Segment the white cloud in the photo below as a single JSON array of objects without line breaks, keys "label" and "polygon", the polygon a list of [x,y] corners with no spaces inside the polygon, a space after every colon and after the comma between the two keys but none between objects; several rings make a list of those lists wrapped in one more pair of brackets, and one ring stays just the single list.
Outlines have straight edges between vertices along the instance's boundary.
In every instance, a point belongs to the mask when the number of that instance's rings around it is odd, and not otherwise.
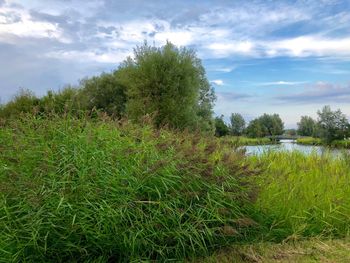
[{"label": "white cloud", "polygon": [[87,62],[110,63],[114,63],[116,64],[122,62],[126,57],[131,55],[132,53],[128,51],[122,51],[118,50],[105,52],[93,51],[75,51],[77,50],[70,51],[66,51],[62,50],[60,51],[50,52],[45,55],[47,57],[66,60],[71,60],[77,62]]},{"label": "white cloud", "polygon": [[[59,28],[57,24],[47,22],[43,21],[37,21],[33,20],[31,16],[27,10],[13,8],[4,6],[0,8],[0,40],[3,42],[11,42],[9,35],[14,35],[18,37],[48,38],[52,39],[56,39],[63,43],[68,43],[71,41],[65,37],[63,31]],[[12,16],[16,16],[18,18],[14,21],[9,21],[8,18]]]},{"label": "white cloud", "polygon": [[281,85],[290,86],[304,84],[308,82],[302,81],[274,81],[272,82],[265,82],[257,83],[256,85],[260,86],[264,86]]},{"label": "white cloud", "polygon": [[315,56],[334,56],[350,55],[350,37],[340,38],[336,38],[330,39],[317,36],[299,36],[301,37],[292,38],[279,41],[263,42],[261,46],[266,50],[268,50],[267,54],[273,56],[280,56],[284,55],[296,57]]},{"label": "white cloud", "polygon": [[214,85],[223,86],[224,85],[224,81],[220,79],[218,79],[214,80],[210,81],[210,82],[216,84]]},{"label": "white cloud", "polygon": [[252,42],[248,41],[238,41],[234,42],[234,41],[230,42],[226,41],[228,42],[218,42],[210,44],[206,47],[217,57],[223,57],[228,56],[234,54],[245,54],[250,55],[255,52],[254,51],[254,45]]}]

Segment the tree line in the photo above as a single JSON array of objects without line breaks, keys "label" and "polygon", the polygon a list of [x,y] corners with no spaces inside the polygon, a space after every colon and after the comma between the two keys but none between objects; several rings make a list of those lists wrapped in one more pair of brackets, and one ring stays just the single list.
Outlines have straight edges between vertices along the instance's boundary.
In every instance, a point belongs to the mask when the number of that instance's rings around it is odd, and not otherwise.
[{"label": "tree line", "polygon": [[246,127],[246,122],[241,114],[237,113],[231,113],[229,125],[225,123],[223,115],[215,118],[215,132],[216,136],[224,136],[228,135],[237,136],[245,136],[257,138],[260,137],[273,136],[285,134],[290,135],[309,136],[323,139],[325,142],[329,143],[335,140],[342,140],[350,137],[350,125],[346,115],[342,113],[340,109],[333,111],[330,106],[327,105],[317,112],[318,116],[316,120],[309,116],[302,116],[300,120],[297,124],[297,130],[293,129],[284,130],[284,124],[279,115],[277,114],[264,114],[261,116],[250,121]]},{"label": "tree line", "polygon": [[44,115],[51,114],[74,114],[78,115],[85,112],[101,111],[116,119],[125,118],[135,122],[142,122],[146,115],[156,127],[167,126],[174,129],[198,130],[218,136],[231,135],[235,136],[262,137],[280,135],[287,132],[292,135],[311,136],[321,138],[328,142],[346,138],[350,136],[349,122],[346,117],[340,110],[332,111],[330,107],[326,106],[318,112],[318,119],[315,120],[308,116],[302,116],[297,130],[284,130],[284,124],[278,114],[264,114],[252,120],[247,124],[240,113],[231,113],[229,125],[225,123],[224,116],[213,118],[213,108],[216,97],[213,89],[208,80],[202,63],[193,50],[184,47],[179,48],[168,42],[162,47],[151,46],[146,43],[135,48],[133,57],[127,57],[116,70],[89,78],[83,79],[78,86],[68,86],[57,92],[49,91],[45,96],[38,98],[31,91],[23,90],[8,103],[0,106],[0,118],[6,119],[17,116],[22,112],[31,112]]},{"label": "tree line", "polygon": [[126,118],[135,122],[140,122],[148,115],[156,127],[167,126],[174,129],[186,129],[214,133],[213,107],[215,99],[214,91],[206,76],[205,70],[200,60],[192,49],[184,48],[179,48],[168,42],[162,47],[151,46],[146,43],[135,48],[133,58],[129,57],[124,60],[117,69],[109,73],[104,73],[99,76],[83,79],[77,87],[69,86],[57,92],[49,91],[45,96],[38,98],[32,92],[25,90],[20,93],[11,101],[0,108],[0,117],[7,118],[17,115],[22,112],[29,112],[33,111],[38,114],[57,113],[64,113],[77,114],[81,112],[96,110],[104,112],[115,118]]},{"label": "tree line", "polygon": [[340,109],[333,111],[330,106],[327,105],[317,112],[318,116],[316,120],[309,116],[302,116],[300,120],[297,124],[298,126],[297,133],[302,136],[309,136],[323,139],[324,141],[329,143],[335,140],[342,140],[346,138],[350,137],[350,125],[346,115],[342,113]]},{"label": "tree line", "polygon": [[274,136],[281,135],[284,131],[284,124],[279,115],[277,114],[266,114],[266,113],[261,116],[250,121],[248,125],[246,125],[246,122],[241,114],[237,113],[232,113],[230,117],[230,123],[228,124],[225,123],[223,115],[215,118],[215,135],[220,137],[221,136],[231,135],[234,136],[240,136],[244,135],[250,137],[256,138],[270,136]]}]

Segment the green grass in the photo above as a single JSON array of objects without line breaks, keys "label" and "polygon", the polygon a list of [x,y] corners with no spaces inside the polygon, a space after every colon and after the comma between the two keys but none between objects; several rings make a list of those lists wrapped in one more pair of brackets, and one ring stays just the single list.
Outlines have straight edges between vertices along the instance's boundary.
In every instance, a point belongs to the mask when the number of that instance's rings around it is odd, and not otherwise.
[{"label": "green grass", "polygon": [[248,216],[254,189],[245,180],[256,172],[249,165],[241,152],[234,152],[214,138],[206,139],[195,134],[181,133],[174,134],[165,130],[156,131],[149,126],[135,126],[127,122],[118,123],[108,120],[96,120],[53,117],[49,118],[31,117],[29,115],[9,122],[0,128],[0,258],[7,262],[23,262],[114,261],[179,259],[197,255],[204,255],[213,249],[244,240],[255,233],[257,227]]},{"label": "green grass", "polygon": [[331,142],[330,146],[337,148],[341,148],[350,149],[350,140],[348,139],[346,140],[336,140],[332,142]]},{"label": "green grass", "polygon": [[258,145],[262,145],[275,144],[278,142],[272,140],[268,138],[251,138],[243,136],[226,136],[220,138],[223,142],[231,144],[238,146]]},{"label": "green grass", "polygon": [[350,140],[337,140],[330,142],[332,143],[327,144],[320,139],[321,138],[306,137],[305,138],[301,138],[297,139],[297,143],[299,144],[308,145],[319,145],[328,146],[336,148],[341,148],[350,149]]},{"label": "green grass", "polygon": [[270,152],[257,157],[254,156],[250,158],[260,165],[265,167],[264,171],[260,177],[260,192],[256,205],[259,211],[270,218],[270,231],[269,235],[273,239],[279,240],[287,237],[292,238],[318,235],[331,236],[345,236],[349,234],[350,228],[350,168],[349,155],[345,155],[341,158],[335,158],[329,155],[324,155],[320,156],[315,153],[309,156],[296,152],[289,153],[285,152]]},{"label": "green grass", "polygon": [[323,143],[321,139],[320,138],[306,137],[302,137],[304,138],[299,138],[296,140],[298,144],[307,145],[322,145]]},{"label": "green grass", "polygon": [[271,242],[292,242],[312,237],[333,238],[348,237],[350,229],[350,156],[345,154],[340,158],[315,154],[307,156],[297,152],[268,152],[260,156],[246,157],[235,139],[204,137],[199,134],[184,132],[173,132],[166,129],[156,130],[147,124],[137,126],[125,121],[115,122],[102,115],[95,119],[51,116],[47,117],[24,115],[15,119],[0,122],[0,261],[10,262],[91,262],[155,260],[185,260],[205,256],[209,260],[216,255],[233,260],[246,254],[248,248],[259,252],[263,262],[268,262],[269,252],[280,245]]}]

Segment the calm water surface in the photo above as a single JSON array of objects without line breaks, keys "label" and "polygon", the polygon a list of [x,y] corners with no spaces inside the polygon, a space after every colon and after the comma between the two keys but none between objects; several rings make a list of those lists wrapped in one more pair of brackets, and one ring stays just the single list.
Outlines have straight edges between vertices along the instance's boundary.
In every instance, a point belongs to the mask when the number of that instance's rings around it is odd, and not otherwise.
[{"label": "calm water surface", "polygon": [[259,155],[265,152],[270,151],[299,151],[306,154],[310,154],[314,152],[321,155],[322,154],[328,152],[337,157],[341,155],[344,150],[337,149],[333,149],[321,146],[317,146],[301,145],[294,142],[296,141],[290,140],[282,140],[281,139],[280,144],[272,145],[266,145],[248,146],[244,146],[248,155]]}]

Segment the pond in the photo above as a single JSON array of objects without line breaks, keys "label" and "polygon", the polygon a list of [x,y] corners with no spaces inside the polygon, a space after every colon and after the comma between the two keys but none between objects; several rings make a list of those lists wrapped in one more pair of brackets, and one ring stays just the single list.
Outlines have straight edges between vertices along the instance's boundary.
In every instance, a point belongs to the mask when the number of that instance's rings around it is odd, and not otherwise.
[{"label": "pond", "polygon": [[259,155],[265,152],[270,151],[299,151],[303,153],[308,155],[314,152],[321,155],[322,154],[328,152],[332,154],[332,155],[336,157],[341,155],[344,150],[338,149],[333,149],[326,147],[321,146],[303,145],[298,144],[293,140],[282,140],[281,139],[280,144],[266,145],[244,146],[246,150],[247,155]]}]

